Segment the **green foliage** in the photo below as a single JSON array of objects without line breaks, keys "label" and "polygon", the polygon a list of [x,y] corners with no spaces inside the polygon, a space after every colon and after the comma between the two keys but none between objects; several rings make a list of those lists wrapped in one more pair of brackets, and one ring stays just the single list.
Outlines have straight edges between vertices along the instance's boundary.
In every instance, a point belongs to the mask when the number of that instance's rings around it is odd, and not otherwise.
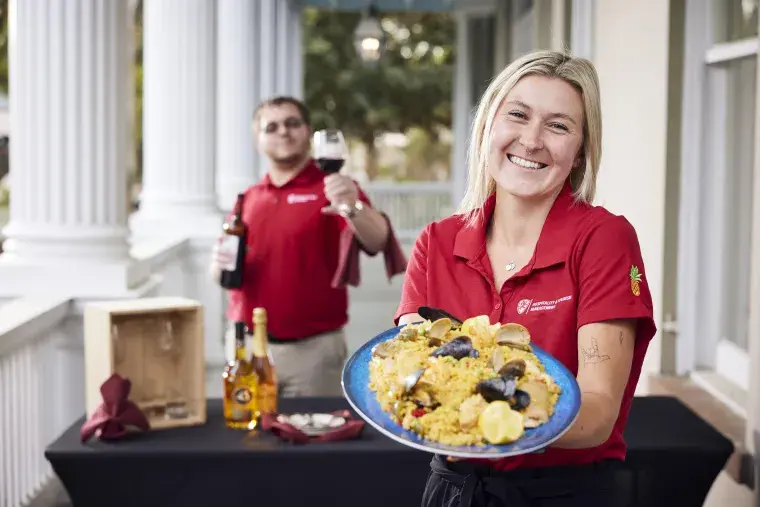
[{"label": "green foliage", "polygon": [[[388,35],[387,48],[380,62],[374,67],[366,67],[355,52],[353,34],[360,17],[358,13],[328,11],[305,8],[302,16],[305,83],[305,100],[312,112],[315,128],[340,127],[350,140],[369,146],[377,135],[387,132],[406,132],[412,129],[423,129],[428,140],[425,149],[449,150],[436,144],[440,127],[450,128],[451,122],[452,83],[455,46],[455,25],[451,15],[444,13],[383,13],[383,26]],[[136,178],[140,180],[142,143],[142,15],[143,1],[139,0],[134,10],[134,56],[133,61],[135,122],[133,132],[137,154]],[[8,93],[8,0],[0,0],[0,90]]]},{"label": "green foliage", "polygon": [[451,150],[450,144],[432,136],[429,131],[419,128],[412,128],[407,133],[408,143],[404,150],[406,157],[406,177],[415,181],[436,179],[432,170],[437,169],[442,169],[447,170],[450,164]]},{"label": "green foliage", "polygon": [[307,9],[303,10],[305,73],[305,100],[312,112],[315,128],[340,128],[349,137],[360,140],[368,146],[379,135],[386,132],[405,132],[414,127],[425,130],[434,140],[440,127],[450,128],[455,34],[455,25],[451,16],[444,13],[383,13],[382,24],[388,36],[386,53],[374,68],[365,66],[354,50],[353,32],[361,16],[357,13]]}]

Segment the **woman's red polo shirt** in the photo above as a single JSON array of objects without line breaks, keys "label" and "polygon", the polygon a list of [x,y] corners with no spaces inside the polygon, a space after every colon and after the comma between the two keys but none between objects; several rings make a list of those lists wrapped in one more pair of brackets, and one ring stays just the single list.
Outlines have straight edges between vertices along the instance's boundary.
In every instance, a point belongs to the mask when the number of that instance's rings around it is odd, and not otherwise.
[{"label": "woman's red polo shirt", "polygon": [[421,233],[413,249],[407,268],[400,305],[395,316],[396,322],[403,314],[416,313],[419,305],[438,307],[462,318],[487,314],[493,322],[517,322],[529,329],[533,341],[559,360],[576,376],[578,368],[577,332],[585,324],[615,319],[638,319],[637,333],[630,376],[624,394],[618,418],[608,441],[596,448],[570,450],[549,447],[545,452],[504,459],[491,464],[500,470],[531,467],[584,464],[608,458],[624,459],[626,451],[623,433],[648,344],[655,333],[651,296],[635,230],[624,217],[614,215],[603,208],[574,202],[570,186],[566,185],[556,200],[544,224],[533,256],[525,267],[505,282],[500,291],[495,286],[492,269],[486,251],[486,228],[495,208],[495,195],[484,204],[482,219],[477,227],[465,227],[463,217],[453,216],[431,224]]}]

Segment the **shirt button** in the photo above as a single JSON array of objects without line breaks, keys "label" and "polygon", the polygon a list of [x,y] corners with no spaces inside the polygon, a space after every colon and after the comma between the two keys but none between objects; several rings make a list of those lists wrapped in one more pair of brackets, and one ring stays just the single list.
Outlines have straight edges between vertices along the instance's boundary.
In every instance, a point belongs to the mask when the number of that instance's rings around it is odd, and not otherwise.
[{"label": "shirt button", "polygon": [[499,310],[501,307],[502,306],[500,302],[497,302],[494,306],[495,310]]}]

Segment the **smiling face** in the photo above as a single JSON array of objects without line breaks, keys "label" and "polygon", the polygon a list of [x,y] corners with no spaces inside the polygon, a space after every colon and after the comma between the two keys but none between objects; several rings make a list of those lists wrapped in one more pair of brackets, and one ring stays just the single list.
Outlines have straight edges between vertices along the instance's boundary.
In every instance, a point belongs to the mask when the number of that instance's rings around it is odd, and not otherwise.
[{"label": "smiling face", "polygon": [[584,113],[582,97],[574,87],[562,79],[533,75],[522,77],[507,95],[494,119],[488,164],[490,173],[501,190],[520,198],[531,199],[546,197],[556,194],[567,179],[572,169],[582,163]]},{"label": "smiling face", "polygon": [[311,129],[295,105],[288,103],[277,105],[271,105],[263,107],[258,114],[254,124],[254,131],[259,149],[276,165],[288,166],[301,161],[307,157],[310,149]]}]

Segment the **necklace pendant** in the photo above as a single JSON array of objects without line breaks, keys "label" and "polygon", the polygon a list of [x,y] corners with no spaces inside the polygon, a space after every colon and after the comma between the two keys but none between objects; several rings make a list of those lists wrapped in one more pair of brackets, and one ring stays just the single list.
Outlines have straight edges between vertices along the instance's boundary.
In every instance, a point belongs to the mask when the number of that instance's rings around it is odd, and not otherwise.
[{"label": "necklace pendant", "polygon": [[516,265],[514,261],[509,263],[506,266],[506,270],[508,271],[512,271],[515,269]]}]

